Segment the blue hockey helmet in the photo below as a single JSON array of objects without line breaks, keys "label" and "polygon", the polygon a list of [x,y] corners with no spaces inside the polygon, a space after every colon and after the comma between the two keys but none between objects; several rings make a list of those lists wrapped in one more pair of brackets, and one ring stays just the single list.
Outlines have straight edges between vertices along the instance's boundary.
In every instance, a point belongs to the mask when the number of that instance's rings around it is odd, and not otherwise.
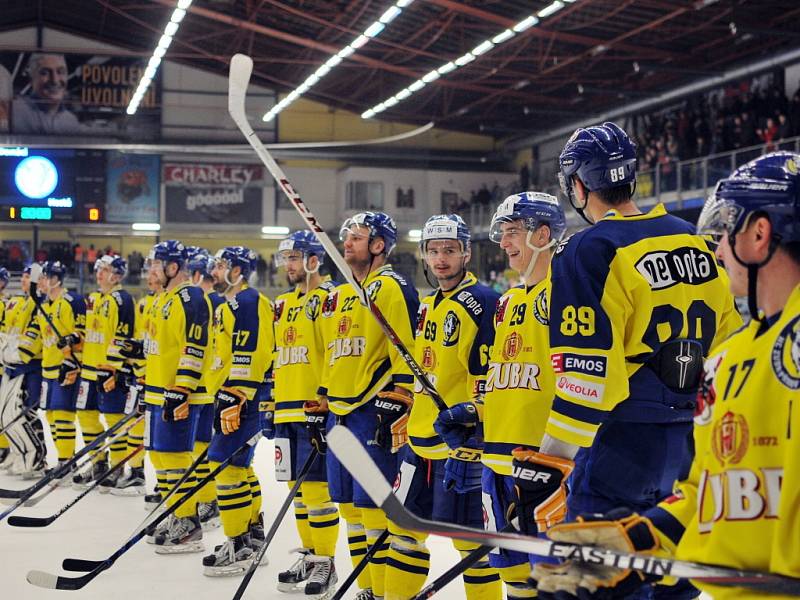
[{"label": "blue hockey helmet", "polygon": [[277,266],[282,266],[285,262],[283,254],[293,251],[301,252],[305,257],[316,256],[321,264],[324,260],[325,254],[324,248],[313,232],[306,230],[299,230],[291,233],[279,244],[278,253],[276,256],[276,262]]},{"label": "blue hockey helmet", "polygon": [[185,265],[187,258],[187,250],[182,242],[175,240],[165,240],[154,245],[148,259],[153,260],[159,260],[163,262],[165,266],[170,263],[176,263],[181,268]]},{"label": "blue hockey helmet", "polygon": [[550,240],[559,241],[566,232],[566,220],[564,212],[555,196],[541,192],[527,191],[509,196],[499,205],[492,218],[489,235],[490,239],[496,243],[500,243],[502,236],[502,223],[507,223],[519,220],[523,221],[526,230],[533,231],[544,224],[550,227]]},{"label": "blue hockey helmet", "polygon": [[128,265],[126,260],[117,255],[105,255],[96,261],[95,266],[95,271],[106,268],[110,270],[114,274],[119,275],[122,279],[128,274]]},{"label": "blue hockey helmet", "polygon": [[196,246],[187,246],[187,268],[191,275],[198,272],[205,278],[210,277],[210,263],[211,257],[209,252],[204,248]]},{"label": "blue hockey helmet", "polygon": [[775,240],[780,243],[800,241],[800,154],[783,151],[778,151],[761,156],[736,169],[729,177],[719,181],[714,192],[705,203],[697,224],[697,233],[718,238],[727,233],[731,239],[744,227],[749,216],[755,212],[764,212],[769,216]]},{"label": "blue hockey helmet", "polygon": [[442,240],[451,239],[459,241],[462,245],[462,249],[465,253],[470,247],[471,243],[471,233],[469,228],[463,219],[458,214],[441,214],[432,216],[426,221],[421,232],[420,245],[420,250],[424,253],[426,248],[427,242],[435,240]]},{"label": "blue hockey helmet", "polygon": [[355,227],[362,226],[369,229],[370,243],[374,238],[379,237],[383,239],[385,245],[383,253],[388,256],[395,247],[397,239],[397,227],[394,219],[385,213],[381,212],[368,212],[359,213],[345,220],[340,230],[340,240],[344,241],[347,233]]},{"label": "blue hockey helmet", "polygon": [[256,253],[252,250],[242,246],[229,246],[218,250],[214,257],[214,261],[224,261],[229,269],[238,266],[241,270],[241,275],[244,280],[248,279],[251,273],[256,270],[257,257]]},{"label": "blue hockey helmet", "polygon": [[61,262],[56,260],[57,261],[46,261],[42,267],[42,273],[47,277],[57,277],[62,283],[66,275],[67,269]]},{"label": "blue hockey helmet", "polygon": [[4,267],[0,267],[0,283],[7,284],[9,283],[10,279],[10,274],[7,268]]}]

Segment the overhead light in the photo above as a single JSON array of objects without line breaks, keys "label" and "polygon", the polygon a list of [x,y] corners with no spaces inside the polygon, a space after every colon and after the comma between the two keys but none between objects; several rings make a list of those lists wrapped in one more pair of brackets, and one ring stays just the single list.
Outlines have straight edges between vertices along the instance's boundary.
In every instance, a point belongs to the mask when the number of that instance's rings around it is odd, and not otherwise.
[{"label": "overhead light", "polygon": [[498,45],[512,38],[515,34],[511,29],[507,29],[491,39],[493,44]]},{"label": "overhead light", "polygon": [[476,56],[469,52],[454,61],[456,65],[460,67],[465,65],[475,60]]},{"label": "overhead light", "polygon": [[377,113],[377,112],[381,112],[385,110],[386,108],[385,103],[381,102],[381,103],[375,106],[372,110]]},{"label": "overhead light", "polygon": [[427,84],[432,82],[439,78],[440,74],[435,70],[428,72],[425,76],[422,77],[422,81]]},{"label": "overhead light", "polygon": [[385,24],[379,21],[374,23],[364,31],[363,35],[369,38],[375,37],[381,33],[385,27]]},{"label": "overhead light", "polygon": [[396,6],[392,6],[383,13],[379,20],[382,24],[387,24],[389,23],[402,13],[402,9]]},{"label": "overhead light", "polygon": [[342,57],[338,56],[338,54],[337,54],[328,59],[324,64],[330,69],[336,66],[340,63],[342,62]]},{"label": "overhead light", "polygon": [[398,0],[396,4],[397,7],[402,9],[410,5],[415,0]]},{"label": "overhead light", "polygon": [[290,231],[289,227],[283,226],[263,226],[261,229],[261,233],[269,235],[289,235]]},{"label": "overhead light", "polygon": [[490,40],[486,40],[474,48],[470,53],[477,57],[487,52],[493,48],[494,44]]},{"label": "overhead light", "polygon": [[442,75],[443,75],[452,71],[456,69],[457,67],[455,63],[451,61],[442,66],[437,69],[437,72]]},{"label": "overhead light", "polygon": [[555,0],[554,2],[540,10],[537,14],[540,18],[544,18],[549,16],[560,10],[565,6],[563,1],[559,0]]},{"label": "overhead light", "polygon": [[526,30],[535,25],[539,22],[539,18],[533,15],[532,15],[517,23],[513,28],[513,32],[520,33]]},{"label": "overhead light", "polygon": [[178,0],[177,6],[171,14],[170,21],[166,24],[163,32],[143,74],[137,85],[137,87],[126,109],[126,114],[133,115],[137,112],[141,101],[155,76],[165,54],[179,28],[180,23],[184,20],[188,9],[192,3],[192,0]]},{"label": "overhead light", "polygon": [[353,41],[350,45],[352,48],[357,49],[361,47],[366,44],[369,40],[369,38],[365,35],[361,35]]},{"label": "overhead light", "polygon": [[422,236],[422,230],[420,229],[411,229],[408,233],[408,240],[417,242],[421,240]]},{"label": "overhead light", "polygon": [[422,80],[418,80],[409,85],[407,89],[412,92],[414,92],[418,91],[424,87],[425,87],[426,83]]},{"label": "overhead light", "polygon": [[368,110],[361,114],[361,118],[364,119],[369,119],[373,117],[375,115],[375,111],[371,109]]},{"label": "overhead light", "polygon": [[160,223],[154,223],[142,222],[140,223],[133,223],[131,226],[132,229],[136,231],[160,231],[161,227]]},{"label": "overhead light", "polygon": [[337,56],[343,59],[348,57],[354,53],[355,49],[351,46],[346,46],[339,51],[336,56]]},{"label": "overhead light", "polygon": [[396,97],[392,97],[384,101],[384,104],[386,108],[390,108],[398,103],[398,99]]},{"label": "overhead light", "polygon": [[411,90],[408,88],[404,88],[404,89],[397,93],[394,97],[398,100],[403,100],[408,97],[412,94]]},{"label": "overhead light", "polygon": [[317,73],[314,73],[308,77],[305,81],[304,84],[310,87],[314,85],[319,81],[320,77],[315,74]]},{"label": "overhead light", "polygon": [[323,77],[329,73],[331,69],[330,67],[329,67],[325,64],[324,64],[318,68],[314,73],[317,77],[321,79]]}]

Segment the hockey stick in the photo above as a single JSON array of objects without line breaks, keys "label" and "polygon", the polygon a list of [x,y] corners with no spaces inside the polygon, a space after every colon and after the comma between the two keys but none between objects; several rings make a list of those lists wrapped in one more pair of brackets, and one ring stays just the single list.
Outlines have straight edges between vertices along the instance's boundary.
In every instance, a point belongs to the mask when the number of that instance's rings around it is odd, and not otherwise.
[{"label": "hockey stick", "polygon": [[369,562],[374,555],[383,544],[389,536],[389,530],[385,528],[372,545],[368,549],[366,553],[348,576],[347,578],[337,590],[330,600],[341,600],[347,591],[353,584],[364,569],[368,566]]},{"label": "hockey stick", "polygon": [[[55,468],[30,487],[23,490],[0,490],[0,494],[6,497],[15,497],[19,499],[16,503],[0,514],[0,521],[4,520],[3,519],[55,479],[58,479],[66,475],[73,470],[74,465],[84,456],[95,449],[104,442],[104,440],[113,435],[138,415],[131,413],[96,438],[90,443],[85,446],[65,463]],[[138,419],[144,418],[140,415]]]},{"label": "hockey stick", "polygon": [[[160,515],[159,511],[173,494],[177,492],[190,476],[195,472],[197,468],[207,457],[209,447],[207,446],[195,460],[176,483],[172,486],[167,494],[163,496],[161,500],[135,528],[129,538],[130,539],[136,536],[141,529],[146,529],[154,519],[156,515]],[[62,561],[62,569],[75,572],[85,572],[92,571],[104,562],[103,560],[91,560],[83,559],[67,558]]]},{"label": "hockey stick", "polygon": [[144,445],[140,445],[121,460],[121,461],[106,471],[86,489],[51,516],[47,517],[29,517],[12,515],[8,520],[8,525],[19,527],[46,527],[52,523],[83,498],[95,489],[106,479],[114,473],[124,468],[125,464],[134,456],[144,449]]},{"label": "hockey stick", "polygon": [[[94,569],[81,576],[74,577],[62,576],[39,570],[30,570],[26,577],[27,581],[33,585],[47,589],[74,590],[82,589],[102,572],[108,569],[124,554],[146,535],[146,528],[142,528],[139,532],[126,540],[120,548],[102,562]],[[229,457],[223,461],[205,477],[168,509],[159,515],[151,524],[156,526],[175,512],[178,508],[184,504],[204,486],[210,482],[242,452],[255,445],[262,435],[259,431]]]},{"label": "hockey stick", "polygon": [[800,578],[793,578],[769,573],[743,570],[694,562],[667,559],[641,554],[630,553],[592,546],[570,544],[510,533],[492,532],[421,519],[409,512],[394,494],[391,487],[358,439],[343,426],[335,426],[329,433],[327,438],[328,444],[338,459],[364,489],[375,504],[384,510],[388,518],[403,528],[456,539],[462,539],[490,546],[495,546],[526,553],[555,558],[575,560],[595,565],[636,570],[653,575],[690,579],[717,585],[756,589],[763,593],[800,595]]},{"label": "hockey stick", "polygon": [[31,265],[30,282],[30,289],[29,293],[36,307],[43,316],[58,338],[60,342],[66,339],[59,331],[49,314],[43,308],[37,292],[37,288],[38,282],[43,272],[42,266],[36,262]]},{"label": "hockey stick", "polygon": [[256,153],[303,219],[308,227],[315,235],[340,272],[357,293],[362,304],[368,308],[393,346],[419,382],[425,393],[431,397],[440,411],[449,408],[397,334],[386,320],[379,308],[372,301],[354,277],[352,271],[313,214],[293,187],[280,167],[269,153],[250,125],[245,112],[245,98],[253,68],[253,60],[244,54],[235,54],[231,60],[229,78],[228,111],[234,121]]},{"label": "hockey stick", "polygon": [[233,600],[240,600],[267,550],[296,495],[316,459],[319,454],[315,449],[308,457],[298,473],[295,482],[286,498],[280,508],[270,528],[265,537],[265,540],[256,553],[233,597]]},{"label": "hockey stick", "polygon": [[29,415],[37,410],[37,407],[29,407],[24,409],[7,423],[0,429],[0,435],[3,435],[13,425],[18,421],[24,417]]}]

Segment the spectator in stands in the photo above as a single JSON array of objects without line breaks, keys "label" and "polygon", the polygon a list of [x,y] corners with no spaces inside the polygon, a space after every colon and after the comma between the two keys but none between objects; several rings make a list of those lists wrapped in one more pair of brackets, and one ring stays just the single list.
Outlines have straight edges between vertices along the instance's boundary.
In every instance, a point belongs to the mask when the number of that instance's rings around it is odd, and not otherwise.
[{"label": "spectator in stands", "polygon": [[792,132],[790,124],[785,113],[779,113],[778,117],[777,130],[777,135],[776,140],[781,141],[792,137]]},{"label": "spectator in stands", "polygon": [[778,128],[775,122],[772,118],[767,118],[765,128],[757,130],[758,136],[765,145],[764,151],[769,152],[775,150],[776,146],[773,142],[778,134]]}]

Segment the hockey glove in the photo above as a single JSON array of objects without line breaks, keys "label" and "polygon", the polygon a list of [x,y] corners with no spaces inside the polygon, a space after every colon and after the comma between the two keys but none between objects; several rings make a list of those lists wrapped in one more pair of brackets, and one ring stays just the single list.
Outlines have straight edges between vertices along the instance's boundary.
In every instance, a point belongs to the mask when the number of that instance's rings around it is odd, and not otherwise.
[{"label": "hockey glove", "polygon": [[189,414],[189,390],[179,387],[164,391],[164,402],[162,416],[163,420],[167,422],[173,422],[182,420],[188,418]]},{"label": "hockey glove", "polygon": [[63,386],[69,386],[75,383],[80,372],[80,365],[70,351],[69,354],[65,356],[59,368],[58,382]]},{"label": "hockey glove", "polygon": [[413,403],[413,399],[410,392],[402,388],[395,386],[394,390],[379,392],[375,401],[377,412],[378,425],[373,443],[384,449],[395,453],[406,444],[408,439],[407,426],[409,411]]},{"label": "hockey glove", "polygon": [[222,387],[217,393],[215,399],[215,426],[218,431],[225,435],[231,434],[239,429],[241,422],[241,417],[243,413],[247,399],[244,393],[233,387]]},{"label": "hockey glove", "polygon": [[69,348],[76,347],[76,349],[82,344],[82,340],[79,334],[75,333],[71,333],[63,337],[58,337],[56,344],[58,349],[64,350],[65,348]]},{"label": "hockey glove", "polygon": [[466,441],[465,445],[450,451],[449,456],[445,463],[443,484],[446,491],[454,491],[458,493],[466,493],[480,488],[483,469],[481,460],[482,452],[477,446],[479,445],[475,438]]},{"label": "hockey glove", "polygon": [[116,387],[117,382],[116,379],[116,368],[107,364],[102,364],[97,367],[97,376],[96,385],[98,393],[111,393]]},{"label": "hockey glove", "polygon": [[328,405],[328,401],[326,396],[319,396],[314,400],[305,402],[304,407],[306,428],[312,445],[320,455],[325,455],[327,450],[326,431],[326,424],[329,412]]},{"label": "hockey glove", "polygon": [[474,434],[475,428],[481,419],[482,405],[471,401],[460,403],[440,412],[433,424],[435,430],[450,449],[455,449],[466,445],[467,440]]},{"label": "hockey glove", "polygon": [[134,380],[129,389],[129,393],[134,396],[136,401],[135,408],[137,415],[144,415],[146,410],[146,405],[144,399],[145,394],[144,391],[145,385],[144,378],[134,379]]},{"label": "hockey glove", "polygon": [[[534,566],[531,576],[536,582],[538,597],[544,600],[570,598],[612,600],[628,597],[643,585],[657,581],[659,577],[645,574],[634,570],[583,563],[575,561],[567,561],[559,565],[538,563]],[[548,530],[547,535],[554,541],[585,545],[594,545],[618,551],[652,553],[659,549],[658,539],[649,520],[625,508],[617,508],[603,515],[581,515],[576,522],[557,525]]]},{"label": "hockey glove", "polygon": [[140,360],[145,358],[143,341],[134,339],[125,339],[122,343],[120,350],[120,355],[127,359]]},{"label": "hockey glove", "polygon": [[548,455],[524,448],[516,448],[512,453],[512,474],[518,499],[516,507],[520,530],[527,535],[535,535],[562,521],[567,513],[566,500],[567,492],[565,482],[574,467],[574,461],[567,459]]}]

